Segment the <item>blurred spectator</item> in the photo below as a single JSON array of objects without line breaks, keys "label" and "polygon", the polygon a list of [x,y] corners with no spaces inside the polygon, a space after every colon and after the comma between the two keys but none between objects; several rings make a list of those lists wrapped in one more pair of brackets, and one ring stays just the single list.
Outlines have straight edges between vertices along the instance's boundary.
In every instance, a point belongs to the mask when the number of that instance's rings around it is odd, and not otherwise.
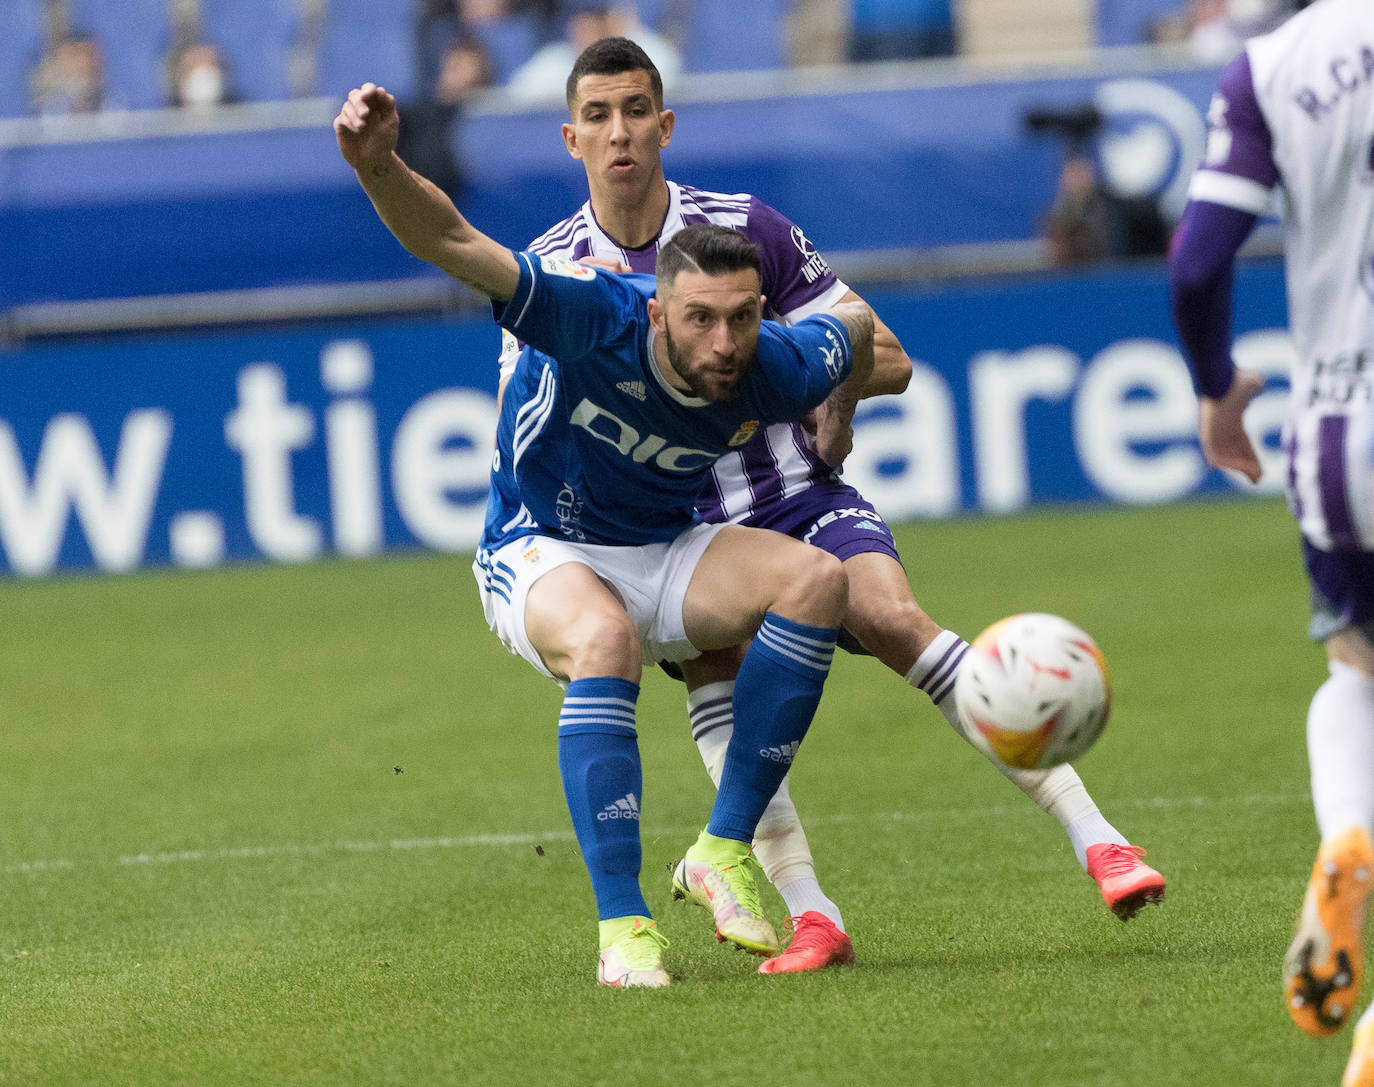
[{"label": "blurred spectator", "polygon": [[1099,183],[1095,163],[1085,153],[1071,152],[1064,159],[1054,200],[1047,213],[1044,231],[1052,265],[1060,267],[1091,263],[1106,258],[1110,249],[1109,203],[1105,192]]},{"label": "blurred spectator", "polygon": [[178,54],[173,66],[170,100],[172,106],[199,109],[211,108],[239,100],[229,75],[227,60],[216,45],[198,41],[186,47]]},{"label": "blurred spectator", "polygon": [[852,0],[850,60],[858,62],[921,58],[953,55],[956,49],[951,0]]},{"label": "blurred spectator", "polygon": [[455,37],[470,38],[479,44],[486,55],[493,83],[500,84],[546,40],[548,27],[553,24],[553,0],[424,0],[419,22],[420,76],[423,86],[433,86],[444,56]]},{"label": "blurred spectator", "polygon": [[1194,0],[1190,10],[1190,22],[1187,32],[1187,40],[1192,56],[1201,63],[1215,65],[1224,65],[1237,56],[1243,47],[1244,39],[1237,24],[1231,19],[1228,0]]},{"label": "blurred spectator", "polygon": [[112,105],[107,99],[104,52],[99,41],[90,34],[74,31],[58,42],[47,57],[41,62],[36,84],[35,105],[37,113],[47,116],[95,113]]},{"label": "blurred spectator", "polygon": [[405,119],[398,137],[398,153],[414,169],[432,181],[451,197],[456,197],[463,185],[463,169],[456,150],[457,123],[466,104],[477,94],[491,85],[491,67],[486,52],[475,38],[459,35],[452,38],[439,60],[437,71],[424,91],[424,97],[404,108]]},{"label": "blurred spectator", "polygon": [[626,37],[639,45],[658,68],[666,91],[670,91],[682,69],[681,53],[671,41],[641,24],[634,4],[598,2],[594,0],[571,0],[564,5],[567,13],[563,38],[546,44],[513,73],[506,85],[506,91],[517,101],[532,103],[564,99],[568,75],[581,52],[595,41],[610,37]]},{"label": "blurred spectator", "polygon": [[1156,24],[1153,40],[1157,43],[1186,43],[1193,58],[1203,64],[1221,66],[1238,56],[1246,39],[1274,28],[1301,6],[1299,0],[1191,0],[1188,4],[1173,15],[1161,20]]},{"label": "blurred spectator", "polygon": [[789,8],[785,30],[786,60],[789,65],[795,67],[838,64],[848,60],[849,14],[847,5],[829,0],[793,0]]},{"label": "blurred spectator", "polygon": [[1045,233],[1051,263],[1058,268],[1091,263],[1106,259],[1164,255],[1168,246],[1168,229],[1155,201],[1147,197],[1124,197],[1102,182],[1095,160],[1086,151],[1071,149],[1063,161],[1055,198],[1046,216]]}]

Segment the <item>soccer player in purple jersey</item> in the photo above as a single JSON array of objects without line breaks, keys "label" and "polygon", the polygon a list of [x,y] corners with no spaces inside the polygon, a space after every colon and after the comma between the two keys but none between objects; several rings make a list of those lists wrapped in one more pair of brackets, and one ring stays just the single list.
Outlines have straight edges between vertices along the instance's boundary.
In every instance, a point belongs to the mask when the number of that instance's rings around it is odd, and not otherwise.
[{"label": "soccer player in purple jersey", "polygon": [[[837,278],[799,227],[752,195],[713,193],[666,180],[660,155],[673,135],[674,113],[663,108],[662,84],[652,63],[639,47],[623,37],[598,41],[581,54],[566,83],[570,119],[561,129],[568,152],[585,165],[590,201],[529,245],[533,252],[637,271],[652,271],[659,248],[687,224],[712,221],[737,228],[761,248],[764,292],[771,316],[791,323],[839,301],[863,301]],[[775,529],[828,551],[842,560],[850,577],[850,600],[843,627],[861,647],[929,697],[962,736],[950,691],[967,643],[926,616],[913,595],[889,529],[871,504],[816,455],[813,441],[800,424],[769,427],[736,454],[721,458],[697,504],[704,519]],[[764,973],[806,970],[852,961],[853,951],[840,910],[819,885],[808,844],[785,779],[756,832],[755,851],[793,918],[794,937],[786,953],[761,965]],[[994,760],[994,766],[1065,827],[1080,863],[1099,884],[1106,904],[1123,920],[1164,896],[1165,881],[1099,812],[1072,766],[1019,771]],[[732,697],[737,654],[706,654],[684,666],[692,731],[708,769],[716,781],[733,728]],[[875,314],[875,368],[864,395],[901,391],[908,382],[912,365],[897,339]],[[503,379],[521,353],[518,341],[507,336],[501,358]]]},{"label": "soccer player in purple jersey", "polygon": [[[1231,356],[1231,299],[1234,258],[1276,192],[1281,194],[1290,329],[1296,350],[1282,439],[1289,506],[1297,519],[1312,599],[1311,636],[1324,644],[1330,674],[1311,700],[1306,723],[1311,785],[1320,845],[1284,968],[1285,1003],[1296,1024],[1318,1038],[1335,1032],[1351,1019],[1363,975],[1363,930],[1374,860],[1374,470],[1374,6],[1367,0],[1319,0],[1274,31],[1253,39],[1222,75],[1209,112],[1208,152],[1194,179],[1170,257],[1171,300],[1181,343],[1191,364],[1198,393],[1200,443],[1209,462],[1258,481],[1263,466],[1242,424],[1243,411],[1265,385],[1260,374],[1234,366]],[[1367,1011],[1358,1028],[1345,1085],[1374,1087],[1374,1014]]]},{"label": "soccer player in purple jersey", "polygon": [[774,955],[780,943],[758,900],[758,865],[749,848],[759,820],[796,754],[821,696],[847,598],[847,576],[836,558],[773,532],[700,521],[693,504],[713,461],[765,424],[815,413],[820,454],[837,466],[849,452],[853,409],[872,368],[872,319],[865,307],[844,303],[791,327],[764,320],[758,249],[735,230],[707,223],[682,231],[663,253],[655,278],[606,274],[576,263],[507,249],[472,227],[438,188],[410,170],[395,152],[399,121],[393,95],[370,82],[351,91],[334,122],[337,143],[384,223],[409,251],[491,298],[498,323],[532,343],[508,387],[498,426],[486,525],[474,569],[488,622],[511,651],[566,688],[557,730],[560,777],[600,917],[597,980],[609,986],[663,987],[670,980],[662,962],[663,937],[649,913],[641,890],[639,821],[642,784],[635,711],[644,660],[680,660],[750,640],[737,682],[737,726],[707,826],[674,870],[674,891],[711,911],[717,937],[756,954]]}]

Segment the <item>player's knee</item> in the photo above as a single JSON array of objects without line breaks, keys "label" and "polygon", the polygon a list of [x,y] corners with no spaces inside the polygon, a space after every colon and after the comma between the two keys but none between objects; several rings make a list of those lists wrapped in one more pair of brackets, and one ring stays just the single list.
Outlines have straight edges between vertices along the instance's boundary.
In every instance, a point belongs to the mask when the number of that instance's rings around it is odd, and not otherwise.
[{"label": "player's knee", "polygon": [[635,671],[640,667],[641,653],[638,631],[627,613],[611,609],[597,609],[582,615],[564,630],[562,650],[568,659],[572,675],[617,675]]},{"label": "player's knee", "polygon": [[1327,656],[1332,663],[1346,666],[1368,678],[1374,678],[1374,643],[1359,629],[1347,628],[1330,637],[1326,643]]},{"label": "player's knee", "polygon": [[807,548],[803,569],[797,570],[797,584],[807,598],[809,604],[817,610],[834,617],[823,621],[837,624],[844,613],[848,603],[848,578],[842,562],[833,555],[815,548]]},{"label": "player's knee", "polygon": [[817,548],[787,540],[769,553],[766,561],[754,568],[755,577],[747,588],[757,592],[755,607],[761,612],[773,612],[798,622],[826,626],[839,626],[848,602],[848,577],[843,565],[836,557]]}]

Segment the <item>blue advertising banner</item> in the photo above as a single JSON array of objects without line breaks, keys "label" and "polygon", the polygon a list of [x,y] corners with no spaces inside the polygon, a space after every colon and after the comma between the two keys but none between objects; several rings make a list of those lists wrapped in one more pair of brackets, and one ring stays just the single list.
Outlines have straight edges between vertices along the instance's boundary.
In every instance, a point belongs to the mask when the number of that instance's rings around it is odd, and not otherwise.
[{"label": "blue advertising banner", "polygon": [[[277,334],[216,334],[49,347],[0,354],[0,571],[28,578],[81,567],[120,572],[151,565],[208,567],[232,560],[304,561],[323,555],[364,556],[413,547],[469,552],[480,535],[494,425],[498,329],[487,321],[333,325]],[[1153,268],[868,295],[917,363],[905,394],[864,403],[846,475],[893,521],[974,511],[1002,512],[1041,502],[1157,503],[1236,486],[1204,465],[1193,437],[1196,407],[1185,365],[1173,341],[1161,268]],[[1275,376],[1274,386],[1250,410],[1269,459],[1265,490],[1277,489],[1277,436],[1289,358],[1280,269],[1270,264],[1241,269],[1236,310],[1239,357]]]}]

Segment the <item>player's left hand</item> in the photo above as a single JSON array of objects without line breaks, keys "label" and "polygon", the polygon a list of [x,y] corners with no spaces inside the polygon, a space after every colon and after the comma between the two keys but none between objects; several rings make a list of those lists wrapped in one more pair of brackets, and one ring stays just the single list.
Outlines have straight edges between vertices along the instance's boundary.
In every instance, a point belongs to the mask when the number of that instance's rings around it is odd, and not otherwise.
[{"label": "player's left hand", "polygon": [[1221,398],[1199,397],[1199,439],[1205,459],[1214,466],[1239,472],[1253,484],[1258,483],[1262,474],[1262,465],[1251,441],[1243,426],[1243,414],[1250,402],[1264,390],[1264,377],[1255,371],[1237,368],[1230,389]]},{"label": "player's left hand", "polygon": [[816,451],[822,460],[832,468],[840,468],[852,449],[854,434],[851,414],[835,412],[826,402],[815,410],[816,430]]},{"label": "player's left hand", "polygon": [[396,146],[399,129],[399,117],[394,96],[378,85],[368,82],[350,92],[333,124],[340,151],[345,160],[356,169],[389,159]]}]

